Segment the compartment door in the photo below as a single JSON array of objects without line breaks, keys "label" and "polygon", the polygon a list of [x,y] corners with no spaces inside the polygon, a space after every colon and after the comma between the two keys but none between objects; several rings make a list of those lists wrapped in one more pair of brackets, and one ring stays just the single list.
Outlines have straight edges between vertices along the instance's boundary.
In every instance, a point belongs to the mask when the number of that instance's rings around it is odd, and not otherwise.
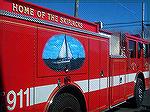
[{"label": "compartment door", "polygon": [[108,82],[109,78],[109,71],[108,73],[109,67],[109,63],[108,44],[108,40],[104,40],[92,39],[90,40],[89,41],[89,74],[89,109],[90,111],[97,110],[102,110],[108,107],[109,105],[109,90],[108,86],[109,86]]},{"label": "compartment door", "polygon": [[102,110],[108,108],[109,104],[109,94],[110,96],[109,92],[109,88],[110,90],[109,85],[109,41],[107,39],[103,39],[103,41],[101,38],[100,45],[100,51],[99,49],[100,57],[100,66],[99,70],[100,84],[100,94],[99,92],[100,101],[99,106],[101,111]]}]

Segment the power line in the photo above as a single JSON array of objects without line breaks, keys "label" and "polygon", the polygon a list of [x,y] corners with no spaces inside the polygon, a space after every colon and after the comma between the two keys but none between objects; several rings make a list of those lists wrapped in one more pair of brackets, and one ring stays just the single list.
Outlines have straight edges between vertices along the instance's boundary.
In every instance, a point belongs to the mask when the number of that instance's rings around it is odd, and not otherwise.
[{"label": "power line", "polygon": [[117,26],[105,27],[104,25],[104,29],[117,28],[123,27],[136,26],[141,26],[141,24],[134,24],[132,25],[125,25]]},{"label": "power line", "polygon": [[[129,24],[135,24],[143,22],[141,21],[135,21],[131,22],[127,22],[117,23],[111,23],[105,24],[104,22],[104,25],[109,26],[118,25],[122,25],[126,24],[124,25]],[[150,22],[150,21],[143,21],[146,23]]]},{"label": "power line", "polygon": [[113,23],[103,24],[106,25],[114,25],[127,24],[131,24],[140,23],[140,21],[135,21],[133,22],[127,22],[117,23]]},{"label": "power line", "polygon": [[117,3],[125,9],[127,10],[138,19],[140,19],[136,14],[136,13],[132,11],[127,7],[121,3],[116,0]]}]

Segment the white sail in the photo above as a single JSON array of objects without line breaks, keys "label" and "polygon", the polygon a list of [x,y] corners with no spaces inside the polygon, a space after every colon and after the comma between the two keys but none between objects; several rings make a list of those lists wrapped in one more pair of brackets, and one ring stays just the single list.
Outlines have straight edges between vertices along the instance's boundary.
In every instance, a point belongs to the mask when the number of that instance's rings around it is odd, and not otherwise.
[{"label": "white sail", "polygon": [[58,58],[65,58],[66,56],[66,50],[65,39],[64,39],[60,52],[58,56]]},{"label": "white sail", "polygon": [[[60,52],[58,56],[58,58],[65,58],[72,59],[73,56],[72,56],[70,48],[68,43],[66,41],[65,43],[66,39],[64,39]],[[67,44],[67,45],[66,46],[66,44]],[[67,47],[67,48],[66,49],[66,47]]]},{"label": "white sail", "polygon": [[67,54],[68,57],[66,58],[72,59],[73,56],[72,56],[70,48],[67,42],[67,47],[68,53],[67,51],[68,55]]},{"label": "white sail", "polygon": [[70,48],[68,43],[67,42],[66,37],[65,37],[61,48],[58,56],[58,60],[55,62],[53,62],[57,64],[64,63],[69,63],[71,60],[73,56],[72,56]]}]

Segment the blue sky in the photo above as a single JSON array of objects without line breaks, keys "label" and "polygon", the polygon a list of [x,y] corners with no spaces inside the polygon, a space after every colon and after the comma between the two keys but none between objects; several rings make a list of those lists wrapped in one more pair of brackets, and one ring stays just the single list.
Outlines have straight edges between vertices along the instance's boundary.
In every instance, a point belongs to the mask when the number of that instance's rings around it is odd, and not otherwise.
[{"label": "blue sky", "polygon": [[[106,29],[112,31],[119,31],[132,33],[136,34],[141,32],[141,23],[136,21],[141,21],[142,15],[142,8],[141,1],[143,0],[79,0],[79,18],[92,22],[98,21],[102,21],[104,24],[104,29]],[[75,0],[34,0],[27,0],[25,1],[31,2],[35,4],[61,12],[65,13],[72,16],[74,15],[74,2]],[[145,4],[145,21],[146,21],[150,20],[148,16],[147,10],[148,4],[149,2],[149,7],[150,5],[150,0],[144,0],[147,1]],[[118,24],[114,26],[107,24],[120,23],[129,23],[132,22],[136,22],[138,23],[124,24]],[[125,26],[126,24],[126,28]]]},{"label": "blue sky", "polygon": [[[64,40],[64,37],[66,35],[63,34],[59,35],[55,35],[48,40],[43,51],[42,59],[43,57],[43,59],[47,59],[51,58],[52,59],[56,59],[58,56]],[[67,35],[66,36],[66,39],[72,54],[73,58],[76,58],[81,57],[79,58],[83,57],[81,58],[85,57],[85,54],[84,49],[82,45],[79,41],[74,38]]]}]

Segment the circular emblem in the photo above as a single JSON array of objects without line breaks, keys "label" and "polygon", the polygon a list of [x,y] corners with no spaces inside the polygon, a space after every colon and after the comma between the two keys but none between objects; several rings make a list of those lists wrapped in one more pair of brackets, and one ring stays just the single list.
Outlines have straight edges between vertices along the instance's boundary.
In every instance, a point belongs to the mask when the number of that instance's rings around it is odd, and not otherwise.
[{"label": "circular emblem", "polygon": [[76,39],[72,37],[65,34],[61,34],[59,35],[55,35],[50,38],[46,43],[43,52],[42,57],[46,65],[50,68],[56,71],[62,71],[66,70],[66,71],[78,69],[81,67],[85,59],[85,51],[83,45]]},{"label": "circular emblem", "polygon": [[149,66],[148,62],[144,62],[146,63],[144,65],[146,70],[150,69],[149,68]]},{"label": "circular emblem", "polygon": [[136,70],[137,65],[136,64],[135,62],[132,62],[131,67],[132,70]]}]

